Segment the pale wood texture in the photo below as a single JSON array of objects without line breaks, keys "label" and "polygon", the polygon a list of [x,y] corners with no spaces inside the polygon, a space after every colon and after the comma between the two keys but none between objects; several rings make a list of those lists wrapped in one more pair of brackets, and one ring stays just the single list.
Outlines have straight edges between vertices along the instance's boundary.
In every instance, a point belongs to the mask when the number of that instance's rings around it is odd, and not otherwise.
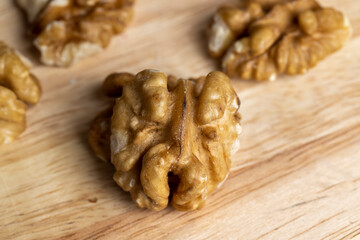
[{"label": "pale wood texture", "polygon": [[44,93],[40,103],[28,110],[28,128],[19,140],[10,145],[0,147],[0,239],[245,239],[360,239],[360,4],[359,0],[321,0],[324,5],[336,6],[349,17],[353,27],[353,36],[350,42],[340,51],[323,61],[306,75],[295,77],[284,77],[273,83],[251,83],[238,80],[232,80],[242,101],[243,129],[241,150],[233,157],[233,167],[229,178],[221,188],[211,196],[203,210],[183,213],[170,208],[157,212],[137,208],[128,195],[119,189],[112,179],[113,168],[95,159],[87,143],[87,131],[89,123],[97,112],[108,104],[99,92],[99,86],[106,75],[115,71],[127,71],[135,73],[145,68],[153,68],[184,77],[204,75],[218,66],[208,56],[205,49],[204,29],[217,5],[229,1],[223,0],[151,0],[139,0],[136,5],[136,18],[126,33],[113,39],[111,46],[103,53],[83,61],[69,69],[50,68],[39,64],[37,55],[26,37],[23,18],[10,0],[0,1],[0,38],[17,48],[35,63],[34,71],[42,81]]}]

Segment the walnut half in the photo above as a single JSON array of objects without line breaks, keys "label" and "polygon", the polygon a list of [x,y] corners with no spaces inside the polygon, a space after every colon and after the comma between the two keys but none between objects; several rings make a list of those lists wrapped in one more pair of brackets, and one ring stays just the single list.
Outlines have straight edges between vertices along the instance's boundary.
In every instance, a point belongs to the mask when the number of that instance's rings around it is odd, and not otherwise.
[{"label": "walnut half", "polygon": [[27,13],[31,28],[31,32],[35,35],[34,45],[40,50],[42,62],[48,65],[52,65],[64,67],[72,65],[81,59],[85,58],[101,51],[108,46],[113,35],[123,32],[133,16],[132,6],[135,0],[34,0],[27,1],[21,0],[17,0],[19,6]]},{"label": "walnut half", "polygon": [[346,42],[350,36],[350,26],[348,21],[342,13],[332,8],[323,8],[314,0],[275,0],[267,2],[263,0],[255,0],[242,6],[219,8],[210,27],[209,44],[209,52],[216,57],[223,56],[222,65],[225,72],[231,76],[239,76],[244,79],[255,79],[261,81],[274,81],[278,75],[284,73],[292,75],[305,73],[328,55],[340,49]]},{"label": "walnut half", "polygon": [[26,119],[25,114],[26,110],[26,106],[25,102],[33,104],[38,102],[41,94],[41,90],[38,79],[28,71],[30,67],[25,58],[2,42],[0,40],[0,145],[11,142],[21,134],[25,129],[25,125]]},{"label": "walnut half", "polygon": [[239,149],[239,135],[241,131],[240,116],[238,112],[240,101],[227,76],[220,72],[212,72],[208,76],[195,79],[177,79],[172,76],[167,77],[164,73],[152,70],[145,70],[130,78],[129,74],[113,74],[105,81],[103,89],[111,96],[117,95],[112,90],[109,94],[109,87],[117,83],[118,95],[113,111],[111,121],[108,117],[112,112],[101,113],[94,121],[89,131],[89,141],[96,154],[105,160],[110,160],[117,170],[113,178],[123,190],[129,191],[134,201],[140,207],[144,207],[157,211],[166,207],[170,198],[173,207],[184,211],[202,208],[209,194],[219,187],[229,174],[231,155]]}]

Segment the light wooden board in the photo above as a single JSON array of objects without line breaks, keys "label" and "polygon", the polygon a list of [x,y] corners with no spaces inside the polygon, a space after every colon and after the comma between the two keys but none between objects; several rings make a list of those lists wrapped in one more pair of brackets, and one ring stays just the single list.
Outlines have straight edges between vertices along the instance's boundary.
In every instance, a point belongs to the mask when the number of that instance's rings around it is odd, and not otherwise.
[{"label": "light wooden board", "polygon": [[159,213],[137,208],[128,194],[120,190],[112,180],[113,168],[97,160],[92,154],[87,143],[87,130],[90,122],[96,113],[107,105],[107,100],[99,93],[99,86],[106,75],[115,71],[137,72],[145,68],[154,68],[183,77],[205,75],[218,66],[206,53],[204,30],[211,15],[219,4],[230,1],[222,0],[183,0],[179,1],[161,0],[139,0],[136,5],[136,17],[126,33],[113,39],[111,46],[104,52],[84,61],[69,69],[50,68],[39,64],[37,55],[26,37],[23,18],[10,0],[0,1],[0,38],[18,49],[35,63],[34,71],[41,80],[44,92],[40,103],[28,110],[28,128],[19,140],[10,145],[0,147],[0,239],[254,239],[360,239],[360,2],[356,0],[322,0],[322,4],[339,7],[349,17],[353,27],[353,38],[343,49],[325,60],[307,74],[299,77],[284,77],[273,83],[251,83],[238,80],[232,81],[242,101],[243,129],[241,150],[234,156],[230,177],[221,188],[210,197],[205,208],[199,211],[179,212],[169,207]]}]

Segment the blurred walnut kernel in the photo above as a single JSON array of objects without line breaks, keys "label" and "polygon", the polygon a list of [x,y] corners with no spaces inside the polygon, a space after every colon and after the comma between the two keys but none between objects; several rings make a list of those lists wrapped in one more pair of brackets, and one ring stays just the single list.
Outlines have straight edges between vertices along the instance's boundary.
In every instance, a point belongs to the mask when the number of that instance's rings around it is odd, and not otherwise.
[{"label": "blurred walnut kernel", "polygon": [[25,129],[26,115],[25,117],[26,109],[26,103],[24,102],[34,104],[38,102],[41,94],[41,89],[37,78],[28,71],[30,67],[26,59],[9,47],[4,43],[0,41],[0,145],[3,144],[9,143],[18,137]]},{"label": "blurred walnut kernel", "polygon": [[89,132],[89,141],[94,151],[98,157],[113,164],[116,169],[114,180],[125,191],[129,191],[135,203],[140,207],[144,207],[157,211],[165,208],[170,200],[173,207],[179,210],[187,211],[201,208],[209,194],[219,187],[228,176],[231,163],[230,156],[239,149],[239,135],[241,130],[239,110],[240,102],[227,76],[220,72],[212,72],[208,76],[195,79],[177,79],[155,70],[144,70],[135,76],[127,73],[112,74],[104,81],[103,90],[107,96],[118,97],[112,110],[103,111],[93,122]]},{"label": "blurred walnut kernel", "polygon": [[101,51],[108,46],[112,37],[116,34],[123,32],[125,28],[133,17],[133,12],[132,7],[135,0],[17,0],[18,4],[27,14],[32,33],[35,37],[34,44],[40,50],[42,62],[48,65],[52,65],[64,67],[70,66],[78,61]]},{"label": "blurred walnut kernel", "polygon": [[343,47],[350,36],[350,26],[348,21],[342,13],[332,8],[323,8],[314,0],[253,0],[237,6],[228,6],[219,8],[210,26],[208,47],[211,55],[215,57],[222,57],[222,65],[225,72],[231,76],[238,76],[244,79],[255,79],[261,81],[274,81],[279,74],[303,74],[327,56]]}]

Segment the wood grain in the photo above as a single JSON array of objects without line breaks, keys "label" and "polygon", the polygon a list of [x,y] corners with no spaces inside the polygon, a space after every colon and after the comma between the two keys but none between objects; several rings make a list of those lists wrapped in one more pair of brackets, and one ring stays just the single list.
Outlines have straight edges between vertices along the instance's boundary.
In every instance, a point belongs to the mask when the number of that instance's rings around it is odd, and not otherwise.
[{"label": "wood grain", "polygon": [[218,67],[216,63],[208,57],[204,45],[204,29],[211,15],[219,4],[232,1],[218,0],[179,1],[159,0],[138,0],[136,7],[136,18],[124,35],[115,38],[105,52],[83,61],[69,69],[50,68],[39,64],[36,53],[26,37],[23,18],[10,0],[0,1],[0,37],[21,51],[35,63],[34,71],[41,80],[44,92],[41,102],[28,110],[28,128],[19,140],[10,145],[0,147],[0,239],[354,239],[360,239],[360,4],[359,0],[321,1],[324,5],[336,6],[349,17],[353,27],[353,38],[343,49],[329,57],[306,75],[295,77],[284,77],[273,83],[256,83],[232,80],[242,102],[243,129],[241,150],[233,157],[233,167],[228,181],[210,197],[204,210],[190,212],[178,212],[171,208],[156,213],[137,208],[128,195],[119,189],[112,180],[113,168],[97,160],[92,154],[86,141],[89,123],[97,112],[108,104],[99,92],[99,86],[106,75],[115,71],[137,72],[145,68],[153,68],[184,77],[203,75]]}]

